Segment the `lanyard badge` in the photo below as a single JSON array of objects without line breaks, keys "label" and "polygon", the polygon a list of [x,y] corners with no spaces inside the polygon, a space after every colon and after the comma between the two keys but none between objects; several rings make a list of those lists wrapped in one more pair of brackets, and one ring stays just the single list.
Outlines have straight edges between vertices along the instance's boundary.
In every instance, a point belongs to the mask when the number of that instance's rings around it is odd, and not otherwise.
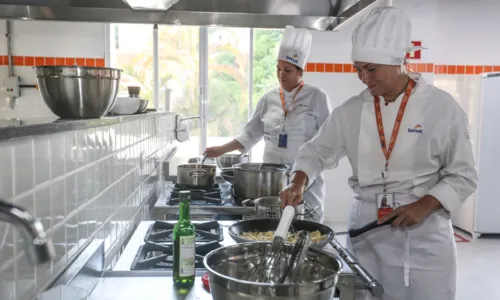
[{"label": "lanyard badge", "polygon": [[284,95],[283,90],[284,89],[280,88],[280,95],[283,112],[283,116],[281,119],[281,125],[280,132],[278,136],[278,147],[281,148],[287,148],[288,136],[288,135],[286,131],[286,118],[288,113],[292,108],[293,110],[293,105],[295,102],[297,94],[300,92],[304,85],[304,82],[301,82],[298,88],[288,109],[286,108]]},{"label": "lanyard badge", "polygon": [[377,126],[380,142],[385,158],[386,158],[385,167],[381,174],[383,181],[383,193],[377,195],[377,206],[378,218],[379,220],[384,216],[391,212],[394,208],[394,195],[390,193],[387,193],[387,181],[389,160],[396,142],[401,124],[404,113],[412,91],[416,84],[415,80],[410,80],[408,84],[397,115],[388,147],[387,148],[380,105],[380,100],[378,96],[374,96],[374,102]]}]

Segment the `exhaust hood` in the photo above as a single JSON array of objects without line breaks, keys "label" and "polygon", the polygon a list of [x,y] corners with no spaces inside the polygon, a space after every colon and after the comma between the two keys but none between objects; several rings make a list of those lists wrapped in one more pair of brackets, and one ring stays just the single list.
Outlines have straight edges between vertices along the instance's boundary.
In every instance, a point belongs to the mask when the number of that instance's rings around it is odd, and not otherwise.
[{"label": "exhaust hood", "polygon": [[335,30],[364,10],[381,2],[388,2],[379,0],[0,0],[0,19],[22,19],[114,23],[172,24],[181,25],[216,26],[262,28],[283,28],[287,25],[318,30]]}]

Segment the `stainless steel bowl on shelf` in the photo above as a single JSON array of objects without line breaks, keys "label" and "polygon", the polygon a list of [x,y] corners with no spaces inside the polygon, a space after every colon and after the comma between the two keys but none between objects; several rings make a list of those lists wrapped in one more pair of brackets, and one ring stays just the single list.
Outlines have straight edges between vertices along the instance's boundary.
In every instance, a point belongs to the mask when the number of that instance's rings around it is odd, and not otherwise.
[{"label": "stainless steel bowl on shelf", "polygon": [[[251,282],[247,280],[253,269],[260,264],[265,257],[266,250],[270,247],[271,242],[258,242],[254,243],[245,243],[219,248],[208,253],[204,259],[204,264],[208,271],[210,284],[210,289],[213,299],[254,300],[288,299],[297,300],[332,300],[339,274],[342,270],[342,264],[339,258],[325,252],[311,248],[308,252],[301,273],[298,284],[275,284]],[[291,252],[293,245],[287,245],[287,253]]]},{"label": "stainless steel bowl on shelf", "polygon": [[52,112],[56,115],[62,118],[101,118],[109,112],[115,103],[119,87],[119,83],[121,74],[121,70],[117,69],[100,67],[60,66],[38,66],[34,67],[40,92],[44,101]]}]

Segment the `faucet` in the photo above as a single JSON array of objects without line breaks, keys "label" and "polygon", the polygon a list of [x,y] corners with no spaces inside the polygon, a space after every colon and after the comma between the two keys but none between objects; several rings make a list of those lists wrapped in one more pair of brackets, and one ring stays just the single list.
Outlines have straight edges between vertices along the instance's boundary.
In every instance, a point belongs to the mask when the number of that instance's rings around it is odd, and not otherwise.
[{"label": "faucet", "polygon": [[33,265],[40,264],[50,261],[54,257],[55,253],[53,244],[51,240],[47,238],[42,225],[30,212],[20,207],[0,199],[0,220],[4,221],[13,225],[18,229],[25,242],[25,248],[27,253],[28,259]]},{"label": "faucet", "polygon": [[204,122],[201,116],[191,116],[189,117],[182,118],[179,120],[179,124],[184,121],[192,119],[199,119],[202,124],[204,123]]}]

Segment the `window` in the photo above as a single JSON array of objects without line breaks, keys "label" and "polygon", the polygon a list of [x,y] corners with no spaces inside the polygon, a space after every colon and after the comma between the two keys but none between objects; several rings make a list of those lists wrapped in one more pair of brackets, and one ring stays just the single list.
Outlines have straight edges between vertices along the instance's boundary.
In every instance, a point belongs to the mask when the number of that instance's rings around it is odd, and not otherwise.
[{"label": "window", "polygon": [[[221,145],[231,140],[240,133],[261,97],[268,91],[278,85],[275,69],[277,55],[283,31],[278,30],[218,27],[174,26],[159,25],[156,32],[153,25],[121,24],[111,24],[110,29],[110,65],[123,70],[120,86],[120,96],[128,96],[127,86],[136,85],[141,87],[141,97],[150,100],[149,106],[154,107],[153,92],[155,88],[154,77],[154,69],[158,70],[159,107],[165,107],[165,95],[170,94],[170,109],[185,116],[205,115],[205,125],[193,119],[190,123],[190,141],[178,144],[179,149],[171,166],[170,174],[176,175],[176,165],[187,162],[189,158],[200,156],[203,149],[207,146]],[[261,162],[263,157],[264,144],[262,140],[252,150],[252,161]],[[154,47],[158,47],[158,65],[155,67]],[[206,86],[206,92],[202,93],[202,86]],[[157,46],[153,41],[157,34]]]},{"label": "window", "polygon": [[140,97],[152,101],[153,89],[153,25],[123,24],[114,24],[110,26],[111,33],[110,58],[110,65],[123,70],[121,76],[118,96],[123,97],[128,97],[128,86],[141,86]]},{"label": "window", "polygon": [[240,133],[248,119],[249,103],[249,70],[250,48],[250,29],[242,28],[213,28],[208,28],[208,96],[206,126],[207,124],[207,146],[212,146],[221,145],[232,140],[236,136]]}]

